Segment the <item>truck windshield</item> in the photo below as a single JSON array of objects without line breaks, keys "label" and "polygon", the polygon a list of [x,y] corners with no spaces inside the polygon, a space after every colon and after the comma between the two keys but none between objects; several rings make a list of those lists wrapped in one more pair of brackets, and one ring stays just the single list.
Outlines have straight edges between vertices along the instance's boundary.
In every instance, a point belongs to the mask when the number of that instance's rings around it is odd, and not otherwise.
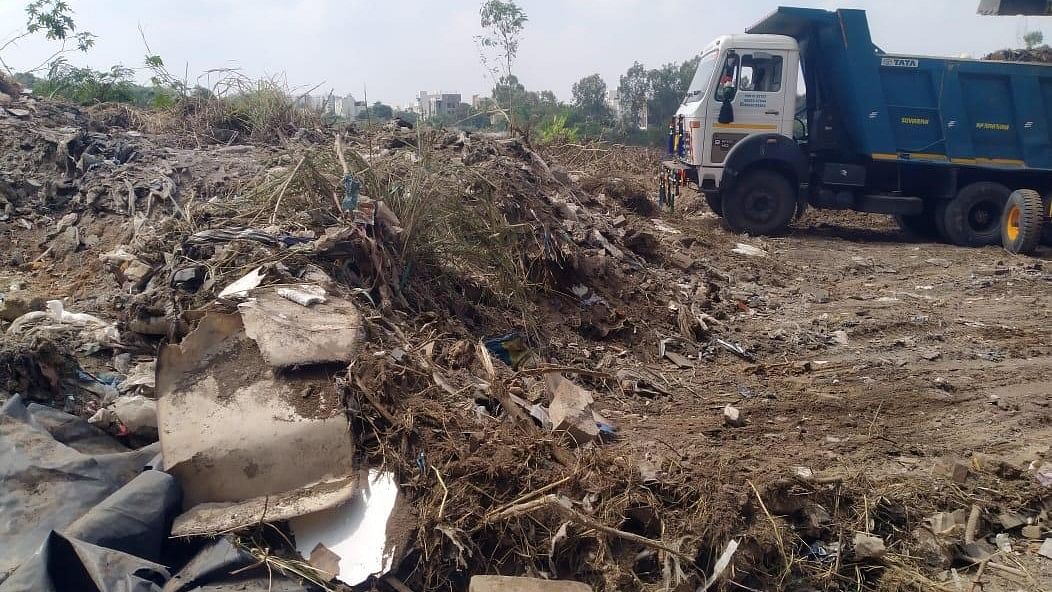
[{"label": "truck windshield", "polygon": [[683,104],[694,102],[700,100],[704,95],[708,88],[711,77],[716,65],[718,55],[718,51],[713,51],[703,57],[700,61],[695,75],[690,85],[688,93]]}]

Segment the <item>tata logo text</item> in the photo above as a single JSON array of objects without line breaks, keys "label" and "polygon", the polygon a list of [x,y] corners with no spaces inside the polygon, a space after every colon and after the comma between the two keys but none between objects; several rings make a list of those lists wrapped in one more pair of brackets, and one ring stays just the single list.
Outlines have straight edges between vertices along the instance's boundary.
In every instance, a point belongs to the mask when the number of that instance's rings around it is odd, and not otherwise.
[{"label": "tata logo text", "polygon": [[881,66],[905,68],[919,68],[919,60],[914,58],[900,58],[884,57],[881,61]]}]

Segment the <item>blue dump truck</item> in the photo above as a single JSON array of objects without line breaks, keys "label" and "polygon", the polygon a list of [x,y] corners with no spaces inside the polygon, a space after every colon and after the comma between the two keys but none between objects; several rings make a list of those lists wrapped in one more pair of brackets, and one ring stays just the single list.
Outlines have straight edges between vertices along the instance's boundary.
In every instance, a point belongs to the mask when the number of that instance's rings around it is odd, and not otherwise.
[{"label": "blue dump truck", "polygon": [[[742,34],[722,36],[705,48],[689,90],[669,129],[669,158],[664,161],[660,199],[671,204],[683,185],[696,184],[714,211],[735,231],[766,235],[783,231],[807,206],[892,214],[905,230],[967,247],[999,243],[1012,218],[1005,213],[1010,196],[1044,219],[1050,211],[1046,196],[1052,191],[1052,65],[889,54],[873,43],[864,10],[828,10],[782,7]],[[1033,213],[1016,217],[1016,231],[1031,233]]]}]

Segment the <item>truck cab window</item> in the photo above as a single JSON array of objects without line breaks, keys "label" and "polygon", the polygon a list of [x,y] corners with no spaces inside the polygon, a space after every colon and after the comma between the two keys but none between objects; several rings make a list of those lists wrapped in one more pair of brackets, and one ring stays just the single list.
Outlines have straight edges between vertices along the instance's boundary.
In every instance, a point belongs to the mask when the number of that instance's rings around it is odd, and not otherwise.
[{"label": "truck cab window", "polygon": [[[714,97],[716,101],[723,101],[730,91],[730,89],[737,89],[739,80],[740,64],[740,59],[738,55],[734,53],[730,53],[726,58],[720,72],[720,76]],[[728,95],[733,97],[733,94]]]},{"label": "truck cab window", "polygon": [[745,55],[741,57],[740,90],[755,92],[780,92],[783,73],[783,57],[762,53],[756,53],[751,55]]},{"label": "truck cab window", "polygon": [[684,101],[684,104],[695,102],[701,99],[708,90],[713,73],[716,69],[718,52],[710,52],[701,59],[687,95]]}]

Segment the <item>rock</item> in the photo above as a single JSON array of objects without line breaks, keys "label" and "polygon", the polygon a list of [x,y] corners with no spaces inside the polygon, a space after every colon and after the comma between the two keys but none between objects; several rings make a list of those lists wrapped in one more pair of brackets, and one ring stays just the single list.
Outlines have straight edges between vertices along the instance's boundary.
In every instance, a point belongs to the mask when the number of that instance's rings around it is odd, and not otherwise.
[{"label": "rock", "polygon": [[911,550],[927,564],[935,568],[946,569],[952,565],[954,558],[952,548],[953,542],[940,537],[925,528],[914,529],[915,548]]},{"label": "rock", "polygon": [[1041,538],[1044,529],[1038,525],[1029,525],[1022,528],[1021,533],[1023,537],[1029,539],[1033,540],[1037,540]]},{"label": "rock", "polygon": [[627,218],[623,215],[619,215],[613,219],[611,223],[614,228],[619,228],[625,226],[627,223]]},{"label": "rock", "polygon": [[156,441],[158,436],[158,425],[156,411],[156,401],[139,395],[117,397],[111,404],[95,413],[88,421],[99,427],[121,436],[131,436],[150,441]]},{"label": "rock", "polygon": [[837,330],[839,331],[834,331],[831,335],[833,342],[839,345],[847,345],[849,342],[849,338],[847,332],[842,330]]},{"label": "rock", "polygon": [[11,115],[15,117],[23,119],[28,119],[32,113],[29,110],[13,108],[6,108],[6,112]]},{"label": "rock", "polygon": [[942,457],[936,463],[934,469],[934,474],[947,478],[958,484],[964,484],[970,473],[970,468],[966,463],[958,458],[952,457]]},{"label": "rock", "polygon": [[725,406],[723,412],[724,422],[727,427],[742,427],[745,425],[745,421],[739,409],[729,404]]},{"label": "rock", "polygon": [[206,273],[205,267],[200,265],[185,267],[174,272],[171,278],[172,285],[191,292],[196,291],[203,283]]},{"label": "rock", "polygon": [[1039,555],[1052,560],[1052,538],[1046,538],[1038,551]]},{"label": "rock", "polygon": [[1026,521],[1024,517],[1017,513],[1013,512],[1003,512],[998,516],[998,520],[1004,530],[1011,530],[1025,525]]},{"label": "rock", "polygon": [[573,441],[578,446],[595,441],[599,436],[599,429],[595,421],[592,406],[594,401],[591,392],[578,386],[561,375],[556,373],[548,373],[545,378],[546,383],[553,396],[549,409],[549,414],[553,427],[554,432],[568,435]]},{"label": "rock", "polygon": [[935,349],[931,348],[927,348],[920,351],[920,357],[928,361],[933,361],[938,360],[942,356],[941,352]]},{"label": "rock", "polygon": [[579,582],[560,580],[545,580],[537,578],[494,576],[473,576],[470,581],[469,592],[591,592],[591,588],[587,585]]},{"label": "rock", "polygon": [[46,302],[44,298],[32,296],[19,292],[13,292],[0,295],[0,319],[10,322],[23,315],[29,312],[44,310]]},{"label": "rock", "polygon": [[624,243],[627,248],[644,258],[651,259],[655,257],[660,248],[660,244],[655,236],[649,232],[629,230],[625,235],[624,239]]},{"label": "rock", "polygon": [[694,267],[695,263],[694,259],[687,254],[680,252],[672,253],[668,258],[670,263],[674,266],[684,271],[689,271]]},{"label": "rock", "polygon": [[966,544],[961,547],[960,553],[963,558],[970,562],[977,563],[990,559],[996,551],[994,547],[981,539],[975,542]]},{"label": "rock", "polygon": [[854,554],[855,560],[881,559],[886,553],[885,541],[880,537],[873,536],[862,533],[857,533],[853,539]]},{"label": "rock", "polygon": [[75,251],[79,248],[81,243],[78,228],[74,226],[66,229],[55,237],[50,244],[51,254],[56,257],[60,257],[66,255]]},{"label": "rock", "polygon": [[743,243],[737,243],[735,247],[731,250],[734,253],[752,257],[767,257],[767,252],[761,248]]},{"label": "rock", "polygon": [[153,272],[153,268],[149,265],[139,259],[134,259],[121,271],[126,281],[137,287],[143,285]]},{"label": "rock", "polygon": [[942,258],[931,258],[926,260],[927,263],[940,267],[947,268],[952,264],[948,259]]}]

